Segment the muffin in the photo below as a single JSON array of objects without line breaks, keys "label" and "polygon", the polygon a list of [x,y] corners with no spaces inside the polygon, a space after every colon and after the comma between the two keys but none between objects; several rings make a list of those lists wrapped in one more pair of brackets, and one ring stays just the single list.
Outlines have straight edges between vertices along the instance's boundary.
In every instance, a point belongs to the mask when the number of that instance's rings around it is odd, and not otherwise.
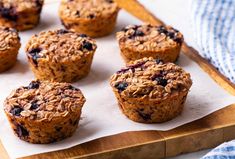
[{"label": "muffin", "polygon": [[36,80],[31,82],[28,86],[19,88],[13,91],[6,99],[4,103],[4,110],[10,124],[15,134],[21,139],[28,142],[32,143],[43,144],[55,142],[66,138],[72,136],[76,129],[77,129],[82,107],[85,102],[85,98],[80,90],[67,83],[46,82]]},{"label": "muffin", "polygon": [[6,71],[7,70],[11,68],[16,62],[19,49],[21,45],[20,43],[20,39],[18,33],[15,29],[4,27],[0,27],[0,72]]},{"label": "muffin", "polygon": [[70,31],[62,29],[57,30],[45,31],[33,36],[29,41],[26,46],[26,52],[30,66],[35,75],[37,79],[61,82],[72,82],[82,78],[88,75],[91,66],[94,53],[97,47],[94,40],[88,37],[84,34],[80,34]]},{"label": "muffin", "polygon": [[39,23],[40,15],[44,0],[1,0],[0,3],[0,26],[2,26],[11,27],[21,31],[33,28]]},{"label": "muffin", "polygon": [[180,53],[181,47],[183,40],[183,36],[178,30],[174,29],[171,27],[157,26],[147,25],[129,25],[116,34],[117,40],[118,40],[121,52],[121,55],[126,63],[146,57],[152,57],[156,59],[160,59],[164,61],[165,62],[175,62],[177,59]]},{"label": "muffin", "polygon": [[118,101],[119,106],[123,113],[129,118],[134,121],[144,123],[159,123],[168,121],[176,117],[182,112],[187,95],[192,84],[192,81],[190,77],[190,74],[185,72],[182,68],[172,63],[164,63],[160,60],[156,60],[151,57],[149,58],[144,58],[130,63],[124,68],[119,71],[112,76],[110,82],[112,88]]},{"label": "muffin", "polygon": [[65,27],[65,28],[79,33],[83,33],[86,34],[91,37],[101,37],[110,34],[114,29],[119,9],[116,3],[112,0],[62,0],[61,3],[59,10],[59,15],[62,23]]}]

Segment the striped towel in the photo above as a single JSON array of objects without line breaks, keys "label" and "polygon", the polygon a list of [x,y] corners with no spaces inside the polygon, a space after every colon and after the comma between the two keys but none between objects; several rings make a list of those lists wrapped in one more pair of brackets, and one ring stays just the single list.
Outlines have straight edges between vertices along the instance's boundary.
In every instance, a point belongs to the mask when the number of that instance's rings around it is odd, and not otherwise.
[{"label": "striped towel", "polygon": [[235,0],[191,0],[192,20],[192,25],[195,39],[200,49],[200,54],[210,62],[224,75],[235,84]]},{"label": "striped towel", "polygon": [[231,141],[227,143],[225,143],[221,145],[214,149],[205,156],[200,159],[235,159],[235,140],[234,140],[232,141]]},{"label": "striped towel", "polygon": [[[200,49],[200,54],[216,67],[221,73],[234,83],[235,83],[235,0],[191,0],[192,22],[192,26],[195,39]],[[235,159],[235,140],[230,142],[223,144],[214,149],[201,159]]]}]

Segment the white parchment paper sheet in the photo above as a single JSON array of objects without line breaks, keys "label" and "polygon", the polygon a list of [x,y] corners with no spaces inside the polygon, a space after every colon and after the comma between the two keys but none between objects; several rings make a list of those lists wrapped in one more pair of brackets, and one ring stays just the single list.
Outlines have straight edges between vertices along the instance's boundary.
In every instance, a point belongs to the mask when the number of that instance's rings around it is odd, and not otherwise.
[{"label": "white parchment paper sheet", "polygon": [[[95,55],[91,71],[88,77],[74,84],[82,90],[87,100],[84,107],[82,117],[79,128],[72,137],[57,143],[45,145],[38,145],[30,144],[20,140],[15,136],[10,128],[7,120],[2,108],[2,104],[6,96],[14,89],[22,85],[27,85],[34,77],[29,68],[28,67],[26,57],[23,49],[27,41],[34,33],[38,33],[39,31],[62,27],[57,14],[57,10],[58,4],[47,4],[43,10],[41,22],[37,28],[33,30],[21,33],[22,46],[23,46],[20,52],[18,61],[14,68],[4,73],[0,74],[0,101],[1,105],[0,114],[0,138],[4,146],[11,158],[21,157],[40,153],[68,148],[92,140],[102,137],[120,133],[127,131],[152,130],[168,130],[203,117],[230,104],[235,102],[235,98],[220,87],[194,62],[185,56],[181,54],[178,64],[191,73],[193,81],[193,85],[189,94],[183,114],[171,121],[161,124],[142,124],[133,122],[129,120],[119,111],[115,97],[110,88],[108,80],[111,75],[123,66],[123,62],[119,54],[119,48],[114,34],[104,38],[97,39],[98,49]],[[129,24],[141,23],[136,19],[123,11],[121,11],[118,19],[118,23],[116,31]]]}]

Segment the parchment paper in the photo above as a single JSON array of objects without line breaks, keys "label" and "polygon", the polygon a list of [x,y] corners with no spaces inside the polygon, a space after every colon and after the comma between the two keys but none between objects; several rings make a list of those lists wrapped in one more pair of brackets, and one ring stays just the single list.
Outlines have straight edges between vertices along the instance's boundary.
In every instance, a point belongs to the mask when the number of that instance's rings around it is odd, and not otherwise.
[{"label": "parchment paper", "polygon": [[[0,112],[0,137],[1,141],[11,158],[15,158],[46,152],[68,148],[92,140],[102,137],[116,134],[128,131],[151,130],[168,130],[203,117],[230,104],[235,102],[235,98],[220,87],[194,62],[182,54],[181,55],[178,64],[183,67],[187,71],[191,73],[193,81],[193,85],[190,92],[182,115],[168,122],[161,124],[142,124],[133,122],[125,117],[120,111],[113,93],[109,85],[108,78],[124,64],[119,54],[119,48],[114,34],[104,38],[97,39],[98,49],[95,55],[91,71],[88,77],[73,84],[82,90],[87,100],[84,107],[82,115],[82,119],[79,125],[79,128],[73,136],[65,140],[53,144],[43,145],[35,145],[24,142],[15,137],[10,127],[2,108],[3,102],[12,90],[22,85],[27,85],[34,77],[28,66],[25,54],[23,49],[27,41],[34,33],[38,33],[39,31],[62,27],[57,15],[57,10],[58,4],[47,4],[43,10],[41,23],[36,29],[21,33],[22,48],[19,55],[18,61],[14,68],[4,73],[0,74],[0,103],[1,107]],[[118,23],[116,31],[129,24],[137,24],[141,22],[123,11],[121,11],[118,19]]]}]

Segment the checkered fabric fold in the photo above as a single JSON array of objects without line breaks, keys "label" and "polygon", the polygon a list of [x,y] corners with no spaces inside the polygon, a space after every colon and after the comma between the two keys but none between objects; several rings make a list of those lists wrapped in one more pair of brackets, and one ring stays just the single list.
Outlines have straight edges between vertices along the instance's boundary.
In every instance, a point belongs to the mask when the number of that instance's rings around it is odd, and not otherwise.
[{"label": "checkered fabric fold", "polygon": [[192,24],[193,31],[195,39],[200,49],[200,54],[210,62],[224,75],[234,83],[235,83],[235,0],[191,0]]},{"label": "checkered fabric fold", "polygon": [[228,142],[227,142],[223,144],[222,144],[214,149],[205,156],[200,159],[235,159],[235,140],[232,141]]},{"label": "checkered fabric fold", "polygon": [[[192,24],[193,31],[195,39],[200,49],[200,54],[210,62],[224,75],[235,84],[235,0],[191,0]],[[221,145],[214,149],[201,159],[235,159],[235,140],[225,143]]]}]

